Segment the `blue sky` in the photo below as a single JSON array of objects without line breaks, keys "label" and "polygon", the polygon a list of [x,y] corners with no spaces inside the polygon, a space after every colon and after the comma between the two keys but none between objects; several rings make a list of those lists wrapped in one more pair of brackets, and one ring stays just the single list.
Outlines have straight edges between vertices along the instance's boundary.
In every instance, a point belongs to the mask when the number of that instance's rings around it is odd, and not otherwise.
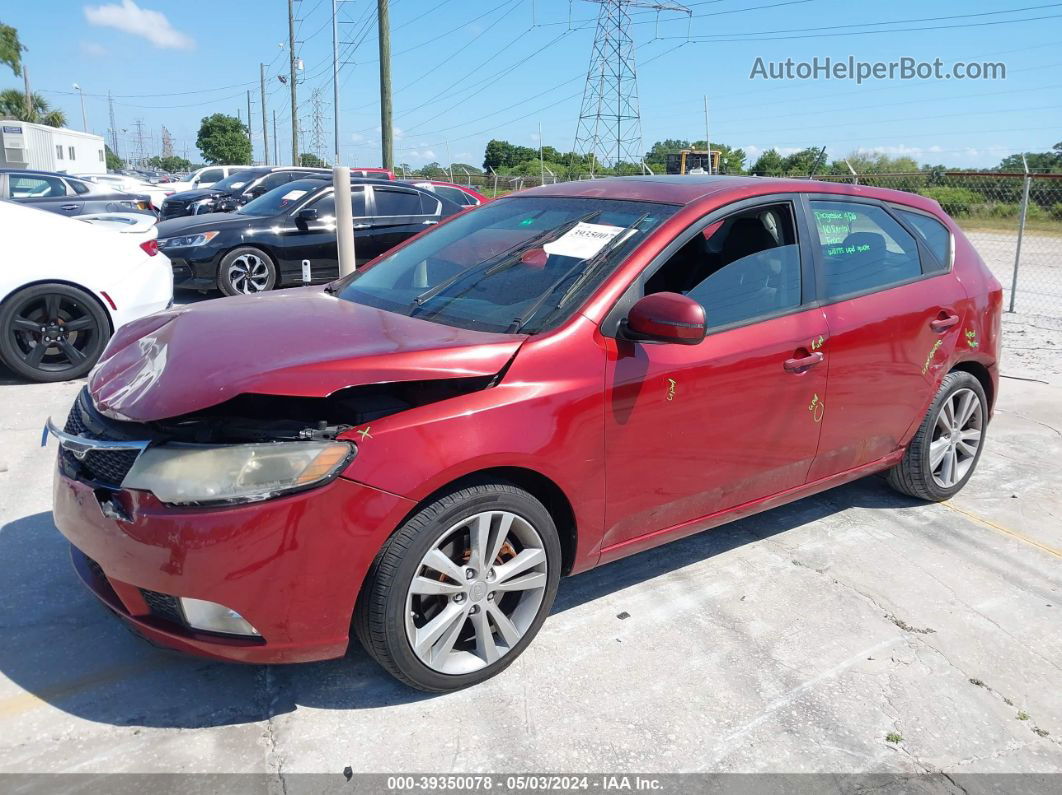
[{"label": "blue sky", "polygon": [[[919,161],[966,167],[992,166],[1009,153],[1046,150],[1062,139],[1062,4],[1035,0],[893,0],[887,4],[847,0],[695,0],[688,4],[694,17],[633,9],[644,146],[664,137],[704,138],[703,94],[709,95],[713,140],[744,148],[752,156],[770,147],[788,150],[824,145],[833,158],[858,149],[910,155]],[[113,92],[122,154],[128,154],[141,119],[147,148],[157,153],[163,124],[172,132],[177,153],[198,160],[194,141],[201,117],[216,112],[246,115],[245,89],[252,89],[255,157],[261,159],[262,141],[258,90],[259,62],[268,63],[266,109],[277,111],[280,151],[290,153],[290,93],[275,77],[287,71],[287,0],[38,0],[0,5],[0,20],[19,29],[33,88],[66,112],[71,126],[80,127],[81,111],[72,83],[83,87],[90,130],[104,135],[109,127],[106,94]],[[544,142],[564,151],[572,147],[598,6],[578,0],[391,0],[396,161],[418,165],[432,160],[480,163],[490,137],[536,147],[540,123]],[[341,2],[341,37],[346,55],[341,80],[343,161],[367,166],[380,164],[376,0]],[[909,81],[753,80],[748,77],[757,56],[769,61],[849,58],[889,62],[907,56],[926,61],[1003,61],[1007,80],[913,80]],[[300,115],[310,135],[313,89],[320,88],[326,154],[332,150],[331,0],[297,0],[299,54],[305,65],[299,88]],[[22,86],[8,70],[0,79],[0,88]]]}]

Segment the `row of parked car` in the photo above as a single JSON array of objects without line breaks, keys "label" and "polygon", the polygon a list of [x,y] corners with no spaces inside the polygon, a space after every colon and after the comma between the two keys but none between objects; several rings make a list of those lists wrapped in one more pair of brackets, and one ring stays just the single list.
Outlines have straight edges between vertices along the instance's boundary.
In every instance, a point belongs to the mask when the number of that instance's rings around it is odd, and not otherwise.
[{"label": "row of parked car", "polygon": [[[181,183],[145,184],[126,174],[84,176],[24,170],[0,170],[0,222],[13,232],[5,240],[13,264],[0,275],[0,360],[20,376],[39,381],[65,380],[85,375],[98,359],[112,331],[127,321],[170,305],[175,287],[235,294],[261,292],[279,287],[328,282],[339,276],[334,195],[331,169],[217,166],[192,174],[190,191]],[[468,188],[443,181],[397,181],[389,171],[365,168],[351,171],[357,262],[361,265],[443,219],[488,199]],[[54,250],[41,257],[41,240]]]}]

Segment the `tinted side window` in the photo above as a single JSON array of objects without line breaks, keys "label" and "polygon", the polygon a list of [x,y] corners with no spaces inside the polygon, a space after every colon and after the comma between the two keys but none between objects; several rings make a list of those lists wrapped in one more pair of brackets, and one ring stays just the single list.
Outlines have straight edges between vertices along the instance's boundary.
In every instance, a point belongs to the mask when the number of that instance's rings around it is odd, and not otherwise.
[{"label": "tinted side window", "polygon": [[34,176],[9,174],[9,198],[24,199],[59,197],[67,195],[66,187],[62,180],[56,177],[44,176]]},{"label": "tinted side window", "polygon": [[[352,214],[354,218],[366,216],[366,204],[364,187],[356,186],[352,186],[351,190],[352,208]],[[318,211],[319,218],[334,217],[335,213],[335,209],[334,194],[331,192],[309,205]]]},{"label": "tinted side window", "polygon": [[898,210],[899,215],[912,226],[921,236],[925,244],[938,260],[931,267],[924,270],[942,271],[947,270],[950,261],[951,235],[947,227],[936,219],[924,214]]},{"label": "tinted side window", "polygon": [[792,210],[790,204],[779,204],[746,210],[711,224],[695,236],[668,260],[646,283],[646,294],[667,291],[684,293],[705,307],[708,327],[713,328],[773,314],[798,307],[801,303],[801,265]]},{"label": "tinted side window", "polygon": [[458,189],[446,186],[435,186],[435,192],[447,199],[459,205],[463,206],[472,205],[476,203],[474,199],[468,194]]},{"label": "tinted side window", "polygon": [[202,172],[199,177],[199,181],[211,183],[218,181],[223,178],[222,169],[218,168],[216,169],[208,169]]},{"label": "tinted side window", "polygon": [[85,194],[89,192],[89,188],[85,183],[74,180],[68,180],[68,183],[75,193],[80,195]]},{"label": "tinted side window", "polygon": [[398,216],[419,215],[423,213],[421,201],[421,193],[389,188],[375,188],[374,192],[376,203],[376,215],[381,216]]},{"label": "tinted side window", "polygon": [[831,299],[846,295],[884,288],[919,276],[922,272],[916,241],[886,211],[877,206],[845,201],[815,201],[810,202],[813,211],[824,263],[825,297]]},{"label": "tinted side window", "polygon": [[271,190],[292,180],[292,175],[288,172],[275,172],[266,176],[258,185],[266,192]]}]

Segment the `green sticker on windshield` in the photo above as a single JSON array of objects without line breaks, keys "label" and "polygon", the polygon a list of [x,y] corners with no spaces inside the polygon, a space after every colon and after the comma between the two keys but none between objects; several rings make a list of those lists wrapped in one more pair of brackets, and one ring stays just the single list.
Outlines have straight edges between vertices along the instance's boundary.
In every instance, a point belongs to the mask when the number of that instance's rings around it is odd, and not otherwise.
[{"label": "green sticker on windshield", "polygon": [[532,225],[534,221],[534,217],[528,217],[520,222],[520,226],[527,226]]}]

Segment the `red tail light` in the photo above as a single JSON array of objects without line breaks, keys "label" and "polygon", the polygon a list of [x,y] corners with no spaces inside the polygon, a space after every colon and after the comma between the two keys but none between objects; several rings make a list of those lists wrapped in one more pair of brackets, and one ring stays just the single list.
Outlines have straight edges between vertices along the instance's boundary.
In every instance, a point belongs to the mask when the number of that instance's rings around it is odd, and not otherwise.
[{"label": "red tail light", "polygon": [[156,239],[151,239],[140,244],[140,248],[146,252],[150,256],[158,255],[159,247]]}]

